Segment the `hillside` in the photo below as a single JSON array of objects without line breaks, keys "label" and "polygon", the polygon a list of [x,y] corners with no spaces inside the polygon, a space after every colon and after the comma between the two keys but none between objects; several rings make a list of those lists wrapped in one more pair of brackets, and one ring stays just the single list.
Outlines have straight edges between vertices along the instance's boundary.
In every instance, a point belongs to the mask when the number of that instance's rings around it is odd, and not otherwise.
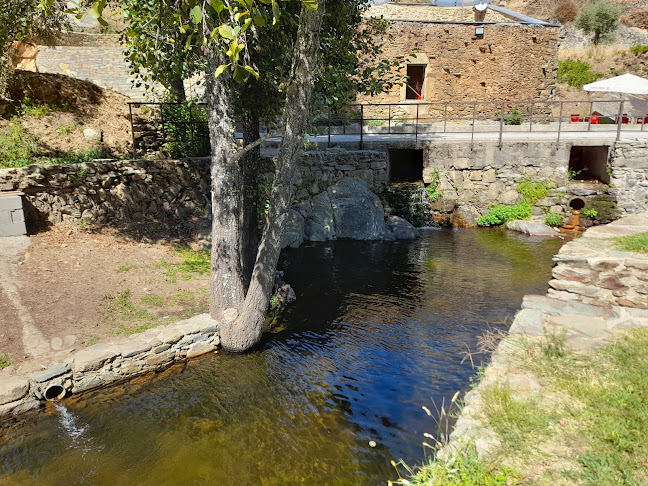
[{"label": "hillside", "polygon": [[[78,162],[102,157],[125,156],[129,153],[131,140],[128,113],[128,97],[99,87],[89,82],[79,80],[62,75],[15,71],[12,77],[9,90],[14,105],[6,109],[5,119],[0,118],[0,167],[22,166],[37,162],[44,163]],[[84,134],[84,129],[101,130],[102,140],[88,140]]]}]

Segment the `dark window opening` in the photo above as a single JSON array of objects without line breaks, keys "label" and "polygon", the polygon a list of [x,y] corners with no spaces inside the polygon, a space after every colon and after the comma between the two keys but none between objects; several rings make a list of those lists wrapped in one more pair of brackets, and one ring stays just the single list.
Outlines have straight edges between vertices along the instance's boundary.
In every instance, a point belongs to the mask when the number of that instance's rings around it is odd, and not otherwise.
[{"label": "dark window opening", "polygon": [[407,65],[407,72],[406,99],[410,99],[419,100],[423,99],[423,91],[425,76],[425,65]]},{"label": "dark window opening", "polygon": [[570,154],[570,158],[568,167],[570,179],[582,181],[599,181],[606,184],[610,184],[610,177],[607,170],[607,166],[609,146],[572,146]]},{"label": "dark window opening", "polygon": [[388,153],[389,155],[389,178],[390,182],[417,182],[423,180],[423,150],[409,149],[390,149]]}]

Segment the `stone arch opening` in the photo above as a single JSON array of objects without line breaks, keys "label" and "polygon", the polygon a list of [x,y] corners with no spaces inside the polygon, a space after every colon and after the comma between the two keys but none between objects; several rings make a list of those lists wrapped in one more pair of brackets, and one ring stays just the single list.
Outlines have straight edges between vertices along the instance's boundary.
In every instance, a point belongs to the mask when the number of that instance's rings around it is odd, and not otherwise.
[{"label": "stone arch opening", "polygon": [[423,150],[417,149],[388,149],[389,177],[389,182],[418,182],[423,180]]},{"label": "stone arch opening", "polygon": [[577,210],[581,210],[585,207],[585,203],[583,199],[579,198],[575,198],[571,200],[569,204],[570,208]]},{"label": "stone arch opening", "polygon": [[568,168],[569,170],[570,179],[581,181],[598,181],[606,184],[610,184],[610,176],[608,173],[607,166],[609,150],[609,146],[572,146],[571,148]]}]

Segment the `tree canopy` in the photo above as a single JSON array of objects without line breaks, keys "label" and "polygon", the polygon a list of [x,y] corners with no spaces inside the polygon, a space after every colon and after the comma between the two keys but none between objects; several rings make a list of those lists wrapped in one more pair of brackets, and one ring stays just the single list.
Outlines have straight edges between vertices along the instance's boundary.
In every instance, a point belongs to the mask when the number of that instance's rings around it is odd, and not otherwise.
[{"label": "tree canopy", "polygon": [[612,3],[608,0],[598,0],[596,3],[590,4],[583,8],[575,21],[576,26],[581,29],[586,33],[593,33],[593,43],[598,44],[604,36],[616,30],[618,23],[617,23],[623,11],[621,7]]}]

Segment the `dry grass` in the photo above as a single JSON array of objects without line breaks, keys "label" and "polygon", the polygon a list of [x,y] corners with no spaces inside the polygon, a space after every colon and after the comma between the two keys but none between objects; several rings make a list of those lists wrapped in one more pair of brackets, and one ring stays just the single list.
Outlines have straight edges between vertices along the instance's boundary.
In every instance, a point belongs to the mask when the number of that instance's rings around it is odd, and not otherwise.
[{"label": "dry grass", "polygon": [[563,48],[559,49],[559,60],[572,59],[585,61],[611,59],[618,54],[627,50],[625,46],[619,44],[593,45],[594,44],[584,47]]}]

